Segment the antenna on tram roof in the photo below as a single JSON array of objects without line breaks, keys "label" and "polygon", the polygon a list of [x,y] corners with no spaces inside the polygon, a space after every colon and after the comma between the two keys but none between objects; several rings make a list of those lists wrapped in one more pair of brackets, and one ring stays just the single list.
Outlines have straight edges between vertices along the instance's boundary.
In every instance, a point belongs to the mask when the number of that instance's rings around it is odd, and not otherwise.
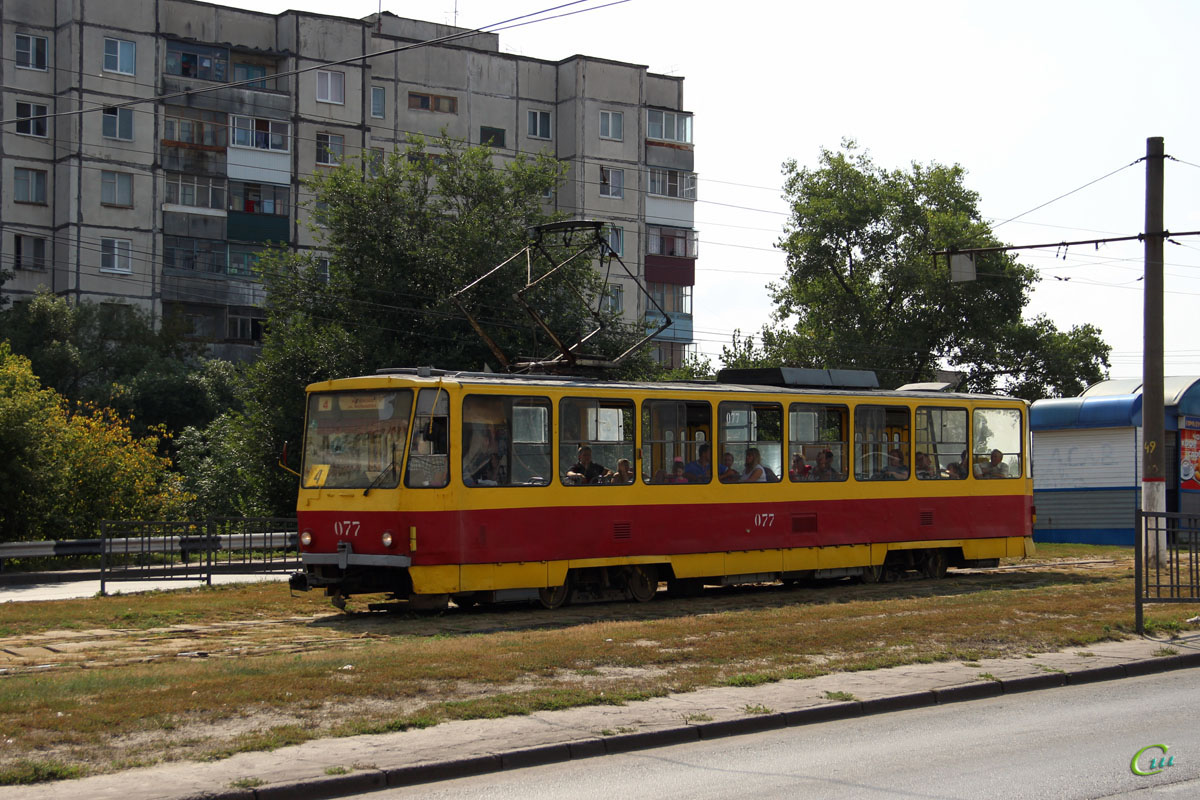
[{"label": "antenna on tram roof", "polygon": [[[530,243],[477,279],[453,293],[450,297],[502,366],[510,372],[538,372],[551,373],[573,368],[612,368],[618,366],[647,342],[670,327],[672,320],[615,250],[604,233],[606,223],[596,220],[567,220],[535,226],[529,229]],[[558,352],[545,356],[510,357],[495,339],[487,333],[464,299],[468,292],[511,265],[521,263],[523,255],[525,267],[525,284],[512,297],[553,343]],[[643,336],[616,357],[583,354],[583,346],[608,327],[600,308],[609,285],[614,261],[664,320],[659,327]],[[531,302],[535,290],[554,281],[556,278],[588,307],[593,326],[572,344],[552,328],[543,315],[538,313]],[[598,257],[604,276],[604,286],[593,302],[566,275],[563,268],[579,259]],[[549,268],[535,276],[535,263],[541,268],[548,264]],[[555,256],[550,250],[565,251],[566,256]]]}]

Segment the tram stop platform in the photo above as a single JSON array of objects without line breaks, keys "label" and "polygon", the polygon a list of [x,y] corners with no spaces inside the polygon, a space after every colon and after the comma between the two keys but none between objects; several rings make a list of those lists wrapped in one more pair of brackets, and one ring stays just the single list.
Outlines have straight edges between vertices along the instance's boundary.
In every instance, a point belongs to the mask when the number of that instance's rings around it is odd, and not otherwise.
[{"label": "tram stop platform", "polygon": [[318,740],[269,752],[242,753],[218,762],[176,762],[87,778],[23,787],[5,787],[0,795],[37,800],[84,797],[94,800],[258,800],[335,798],[384,788],[404,786],[723,737],[1024,692],[1200,667],[1200,634],[1169,640],[1134,638],[1029,657],[915,665],[742,687],[712,688],[619,706],[585,707],[498,719],[458,721],[406,732]]}]

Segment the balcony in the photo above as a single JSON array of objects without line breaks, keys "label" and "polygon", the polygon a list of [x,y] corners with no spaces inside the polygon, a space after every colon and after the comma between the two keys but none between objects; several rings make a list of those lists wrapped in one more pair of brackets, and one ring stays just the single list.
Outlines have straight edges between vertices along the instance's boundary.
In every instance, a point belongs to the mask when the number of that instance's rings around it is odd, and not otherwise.
[{"label": "balcony", "polygon": [[[671,325],[654,339],[678,342],[693,342],[693,322],[691,314],[680,312],[667,312],[671,320]],[[664,317],[652,308],[646,312],[645,320],[648,331],[656,330],[662,324]]]}]

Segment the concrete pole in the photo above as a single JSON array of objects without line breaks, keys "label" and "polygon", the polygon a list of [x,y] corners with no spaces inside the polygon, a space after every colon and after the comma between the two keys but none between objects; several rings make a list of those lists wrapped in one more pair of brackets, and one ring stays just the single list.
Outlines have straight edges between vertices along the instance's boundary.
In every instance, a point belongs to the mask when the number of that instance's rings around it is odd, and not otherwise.
[{"label": "concrete pole", "polygon": [[[1144,240],[1144,341],[1142,395],[1143,439],[1142,507],[1145,512],[1166,512],[1166,489],[1163,369],[1164,341],[1163,329],[1164,171],[1164,141],[1162,137],[1147,138],[1146,171],[1146,194]],[[1158,567],[1166,557],[1166,526],[1159,523],[1153,527],[1158,532],[1152,543],[1148,525],[1145,540],[1147,567]]]}]

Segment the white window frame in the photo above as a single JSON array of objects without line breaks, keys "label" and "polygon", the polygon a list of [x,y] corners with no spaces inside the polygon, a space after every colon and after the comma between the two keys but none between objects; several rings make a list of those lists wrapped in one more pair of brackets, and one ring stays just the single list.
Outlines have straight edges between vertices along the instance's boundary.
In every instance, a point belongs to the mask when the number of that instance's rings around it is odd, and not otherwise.
[{"label": "white window frame", "polygon": [[[113,37],[104,37],[103,71],[125,75],[136,75],[136,42],[120,39]],[[130,69],[126,70],[121,67],[127,60],[125,54],[128,53],[128,58]],[[110,53],[110,42],[116,46],[115,53]]]},{"label": "white window frame", "polygon": [[624,287],[619,284],[613,284],[608,286],[601,300],[601,308],[606,311],[618,314],[624,313],[623,297],[624,293]]},{"label": "white window frame", "polygon": [[[28,101],[17,100],[16,105],[16,120],[15,130],[16,134],[38,138],[48,138],[48,106]],[[22,113],[22,106],[26,106],[25,113]],[[39,125],[42,132],[36,132]]]},{"label": "white window frame", "polygon": [[131,240],[104,237],[100,239],[101,245],[101,271],[127,274],[132,272],[131,245]]},{"label": "white window frame", "polygon": [[133,207],[133,187],[132,174],[124,172],[101,170],[101,204],[106,206],[125,207]]},{"label": "white window frame", "polygon": [[[239,115],[230,115],[229,122],[230,129],[228,139],[228,146],[285,153],[290,152],[291,126],[289,122],[267,118],[261,118]],[[266,141],[267,147],[260,147],[256,144],[258,131],[257,124],[261,121],[267,123],[268,127]],[[277,126],[282,127],[284,140],[282,147],[273,147],[271,139],[278,134],[276,130]],[[237,142],[239,132],[250,134],[250,144],[242,144]],[[238,123],[247,121],[251,124],[247,126]]]},{"label": "white window frame", "polygon": [[607,241],[617,256],[624,256],[624,228],[614,225],[606,225],[604,234]]},{"label": "white window frame", "polygon": [[696,200],[696,174],[679,170],[651,167],[649,171],[647,193],[651,195],[681,199]]},{"label": "white window frame", "polygon": [[[102,136],[105,138],[126,141],[134,141],[133,120],[133,108],[104,108],[102,112]],[[124,128],[127,136],[121,135]]]},{"label": "white window frame", "polygon": [[[14,177],[13,202],[25,204],[46,205],[48,176],[46,171],[22,167],[14,167]],[[16,188],[23,183],[26,188],[26,199],[20,199]]]},{"label": "white window frame", "polygon": [[615,199],[624,199],[624,169],[600,166],[600,185],[599,192],[600,196]]},{"label": "white window frame", "polygon": [[532,109],[527,112],[527,137],[543,140],[549,140],[553,138],[553,133],[551,112],[544,110],[534,110]]},{"label": "white window frame", "polygon": [[386,88],[382,86],[371,86],[371,109],[370,113],[372,118],[383,119],[386,115]]},{"label": "white window frame", "polygon": [[344,159],[345,149],[345,135],[325,132],[317,132],[316,137],[316,164],[330,166],[336,166]]},{"label": "white window frame", "polygon": [[683,144],[692,144],[692,115],[679,112],[675,112],[656,109],[647,109],[647,139],[673,142]]},{"label": "white window frame", "polygon": [[[14,42],[15,50],[15,64],[18,69],[27,69],[41,71],[48,71],[48,37],[30,34],[16,33]],[[37,42],[41,43],[40,53],[41,57],[41,65],[38,64],[38,50],[36,46]],[[23,49],[27,59],[27,64],[21,64],[21,57]],[[26,48],[21,48],[21,42],[26,39]]]},{"label": "white window frame", "polygon": [[[198,208],[221,211],[226,211],[228,200],[226,194],[226,179],[220,178],[173,172],[166,173],[164,203],[192,208]],[[186,202],[185,198],[190,192],[192,202]],[[201,197],[206,198],[206,202],[200,202]]]},{"label": "white window frame", "polygon": [[[617,141],[623,141],[623,112],[617,111],[600,110],[599,115],[599,135],[601,139]],[[615,131],[613,130],[615,121]]]},{"label": "white window frame", "polygon": [[345,105],[345,72],[325,70],[316,70],[316,102]]}]

